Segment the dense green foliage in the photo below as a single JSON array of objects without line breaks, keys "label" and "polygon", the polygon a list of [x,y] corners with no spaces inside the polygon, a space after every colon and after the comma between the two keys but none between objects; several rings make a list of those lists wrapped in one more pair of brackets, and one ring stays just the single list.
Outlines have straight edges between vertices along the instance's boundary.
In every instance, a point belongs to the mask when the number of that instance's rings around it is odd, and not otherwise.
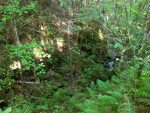
[{"label": "dense green foliage", "polygon": [[[146,113],[150,112],[150,48],[149,33],[147,42],[144,41],[146,30],[145,30],[148,23],[147,17],[149,8],[148,7],[149,3],[148,0],[110,0],[94,0],[90,1],[84,0],[51,0],[45,1],[39,0],[38,2],[34,0],[29,1],[13,0],[2,0],[0,8],[1,17],[0,22],[0,76],[0,112],[5,113],[81,113],[140,113]],[[15,46],[15,37],[18,37],[20,44]]]}]

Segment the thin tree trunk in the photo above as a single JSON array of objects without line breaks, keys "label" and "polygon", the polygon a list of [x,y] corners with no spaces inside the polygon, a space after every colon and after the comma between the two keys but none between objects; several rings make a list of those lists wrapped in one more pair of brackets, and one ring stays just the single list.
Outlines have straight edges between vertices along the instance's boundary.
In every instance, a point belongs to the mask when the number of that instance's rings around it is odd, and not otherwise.
[{"label": "thin tree trunk", "polygon": [[129,37],[129,45],[130,43],[130,34],[129,30],[128,17],[128,13],[126,5],[126,0],[124,0],[125,11],[126,17],[126,21],[125,19],[126,23],[126,29],[128,33]]},{"label": "thin tree trunk", "polygon": [[[150,0],[149,1],[149,6],[148,11],[146,24],[144,36],[143,40],[143,44],[142,53],[141,53],[143,60],[146,56],[146,50],[148,49],[146,49],[149,42],[148,39],[150,35]],[[138,69],[137,77],[140,77],[142,73],[142,70],[144,66],[143,62],[142,65],[141,63]]]},{"label": "thin tree trunk", "polygon": [[73,71],[72,58],[72,54],[70,48],[71,50],[70,46],[71,47],[70,43],[71,43],[69,32],[70,28],[70,23],[72,23],[68,21],[68,40],[67,38],[68,42],[68,46],[69,50],[68,48],[69,52],[70,62],[70,73],[73,81]]},{"label": "thin tree trunk", "polygon": [[146,28],[145,29],[144,40],[142,41],[147,42],[149,37],[150,31],[150,0],[149,1],[149,7],[147,17]]},{"label": "thin tree trunk", "polygon": [[75,4],[75,0],[72,0],[72,6],[73,16],[74,18],[74,14],[76,10]]},{"label": "thin tree trunk", "polygon": [[[19,37],[17,31],[17,26],[15,20],[11,19],[11,22],[13,30],[14,38],[14,42],[16,46],[20,46],[20,42]],[[18,61],[16,62],[18,62],[18,66],[20,74],[21,84],[23,84],[23,77],[21,67],[21,62],[19,58],[18,57]]]},{"label": "thin tree trunk", "polygon": [[19,45],[20,47],[20,42],[17,31],[16,21],[15,23],[12,19],[13,27],[14,39],[14,41],[15,45]]}]

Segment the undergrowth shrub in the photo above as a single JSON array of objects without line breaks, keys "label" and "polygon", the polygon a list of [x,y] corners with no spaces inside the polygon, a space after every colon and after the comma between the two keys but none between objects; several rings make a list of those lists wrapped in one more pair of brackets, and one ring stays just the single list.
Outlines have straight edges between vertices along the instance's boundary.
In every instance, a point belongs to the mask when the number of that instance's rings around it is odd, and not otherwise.
[{"label": "undergrowth shrub", "polygon": [[11,108],[7,108],[6,110],[1,110],[0,108],[0,113],[10,113],[11,112]]},{"label": "undergrowth shrub", "polygon": [[10,101],[9,107],[10,106],[12,110],[11,112],[14,113],[23,113],[21,112],[26,113],[31,113],[32,112],[32,108],[31,103],[26,100],[23,96],[24,95],[17,95],[13,97]]},{"label": "undergrowth shrub", "polygon": [[[71,98],[69,102],[70,105],[71,103],[71,107],[69,104],[68,107],[70,109],[77,110],[82,112],[89,113],[106,113],[108,112],[117,113],[115,112],[120,113],[120,112],[122,113],[125,111],[128,113],[136,111],[132,103],[131,99],[128,95],[129,93],[125,86],[124,87],[122,83],[120,86],[120,80],[117,78],[113,77],[111,82],[108,81],[104,82],[100,80],[97,80],[97,83],[91,82],[91,83],[90,87],[87,87],[84,92],[78,92],[74,94]],[[75,103],[77,104],[72,104]]]}]

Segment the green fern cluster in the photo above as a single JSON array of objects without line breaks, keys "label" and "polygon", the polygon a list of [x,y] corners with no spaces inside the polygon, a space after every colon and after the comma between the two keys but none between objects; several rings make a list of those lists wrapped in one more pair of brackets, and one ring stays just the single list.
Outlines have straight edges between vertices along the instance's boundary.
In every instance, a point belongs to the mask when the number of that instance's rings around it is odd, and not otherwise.
[{"label": "green fern cluster", "polygon": [[86,88],[85,89],[82,93],[78,89],[75,93],[74,91],[74,95],[66,102],[68,103],[66,107],[64,112],[69,113],[79,112],[88,113],[109,113],[107,112],[116,113],[123,113],[125,112],[130,113],[134,113],[135,111],[135,109],[130,97],[128,96],[128,92],[126,88],[122,86],[118,86],[120,85],[116,82],[115,81],[121,81],[114,77],[114,81],[111,82],[108,81],[104,82],[100,80],[97,80],[96,84],[93,82],[91,82],[90,86]]}]

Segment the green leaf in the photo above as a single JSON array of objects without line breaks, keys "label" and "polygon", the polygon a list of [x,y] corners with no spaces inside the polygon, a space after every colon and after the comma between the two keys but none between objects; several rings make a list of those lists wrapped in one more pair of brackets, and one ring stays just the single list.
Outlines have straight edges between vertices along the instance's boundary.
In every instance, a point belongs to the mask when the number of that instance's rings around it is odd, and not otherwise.
[{"label": "green leaf", "polygon": [[8,108],[4,111],[1,113],[10,113],[11,112],[11,108],[12,107]]},{"label": "green leaf", "polygon": [[1,103],[5,100],[0,100],[0,104]]},{"label": "green leaf", "polygon": [[102,81],[101,80],[97,80],[98,89],[103,92],[103,90],[104,92],[107,88],[106,84]]},{"label": "green leaf", "polygon": [[24,13],[28,13],[28,11],[24,11]]},{"label": "green leaf", "polygon": [[43,110],[41,109],[47,110],[48,109],[48,105],[40,105],[39,107],[38,105],[36,109]]}]

